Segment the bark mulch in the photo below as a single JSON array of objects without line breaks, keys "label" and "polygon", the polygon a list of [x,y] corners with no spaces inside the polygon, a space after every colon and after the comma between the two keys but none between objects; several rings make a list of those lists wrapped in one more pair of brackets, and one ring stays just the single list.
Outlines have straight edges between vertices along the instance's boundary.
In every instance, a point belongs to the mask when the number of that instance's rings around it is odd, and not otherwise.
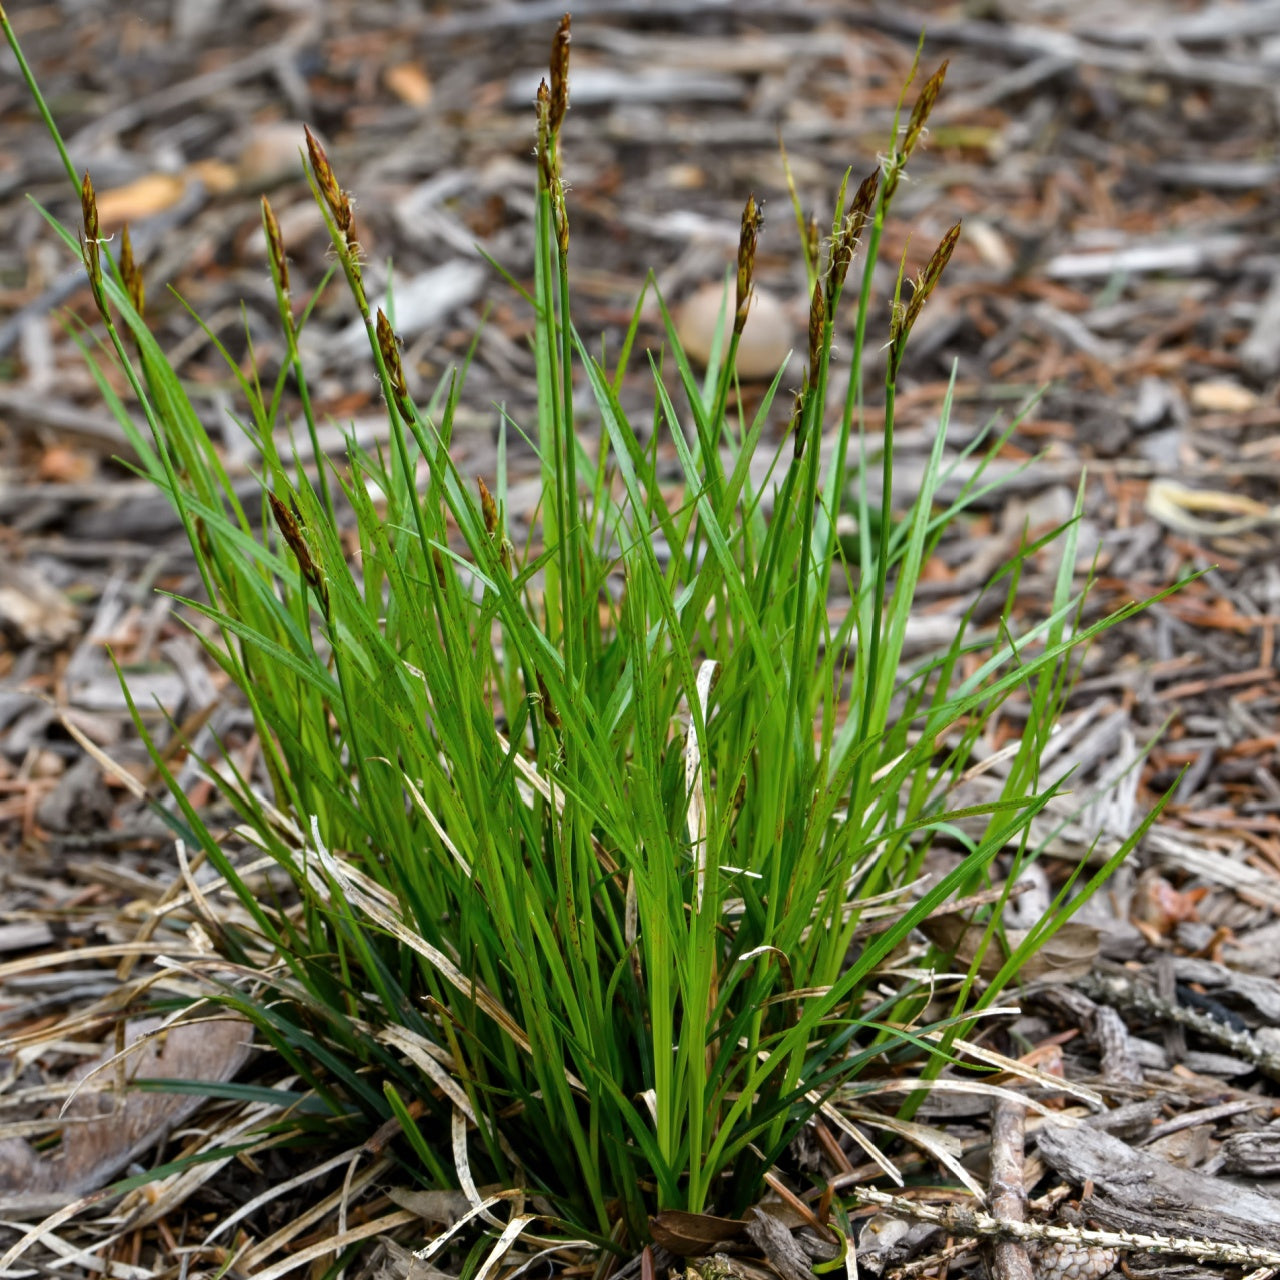
[{"label": "bark mulch", "polygon": [[[953,456],[995,415],[1022,413],[996,464],[1008,481],[945,541],[930,567],[912,645],[934,648],[1017,544],[1066,520],[1084,475],[1081,577],[1096,575],[1086,621],[1198,571],[1200,577],[1092,649],[1052,749],[1054,767],[1075,763],[1074,790],[1047,815],[1044,893],[1118,845],[1162,795],[1170,802],[1075,939],[993,1042],[1091,1096],[1032,1089],[1052,1113],[941,1093],[919,1117],[946,1134],[1003,1219],[1039,1196],[1030,1217],[1066,1238],[997,1245],[940,1166],[902,1146],[897,1157],[925,1221],[868,1201],[859,1212],[862,1270],[883,1275],[1029,1275],[1102,1274],[1115,1263],[1165,1276],[1272,1275],[1280,1264],[1280,719],[1275,647],[1280,614],[1280,128],[1280,4],[993,0],[932,4],[599,0],[574,9],[572,105],[565,135],[579,328],[616,346],[649,268],[673,302],[724,275],[748,191],[767,201],[758,281],[777,298],[772,342],[802,346],[805,286],[777,142],[783,136],[802,199],[824,219],[846,165],[859,177],[874,165],[923,25],[926,71],[949,57],[948,80],[882,255],[917,268],[958,215],[966,230],[913,338],[899,398],[898,481],[905,496],[925,461],[954,362]],[[532,99],[561,3],[418,5],[338,0],[145,0],[126,6],[47,0],[10,13],[80,168],[91,168],[108,233],[128,219],[158,334],[250,492],[254,461],[231,417],[243,407],[221,356],[167,285],[196,310],[243,369],[281,359],[259,221],[259,195],[270,193],[298,279],[318,280],[327,267],[324,233],[299,166],[302,121],[325,138],[342,184],[356,194],[372,294],[393,274],[406,366],[426,388],[478,343],[454,440],[463,472],[492,476],[500,409],[527,423],[534,397],[529,315],[486,265],[480,250],[521,274],[532,247]],[[81,274],[25,195],[77,226],[76,204],[7,53],[0,60],[0,891],[0,1126],[0,1247],[80,1195],[252,1122],[247,1103],[133,1111],[86,1092],[64,1128],[60,1174],[26,1139],[47,1136],[72,1068],[111,1050],[121,984],[154,978],[150,959],[182,949],[160,920],[199,879],[174,880],[175,846],[143,799],[155,790],[110,663],[114,654],[152,726],[243,742],[249,721],[158,591],[194,593],[193,563],[169,506],[128,470],[128,447],[70,338],[93,311]],[[405,1200],[376,1147],[324,1170],[269,1152],[110,1200],[47,1230],[8,1274],[212,1275],[243,1233],[235,1274],[271,1275],[326,1260],[337,1228],[383,1237],[362,1273],[425,1276],[418,1248],[459,1205]],[[373,442],[387,429],[356,321],[331,288],[307,331],[318,411]],[[744,1248],[703,1266],[703,1274],[810,1276],[823,1236],[799,1183],[780,1186]],[[164,1073],[235,1074],[243,1037],[152,1047]],[[834,1188],[867,1187],[879,1172],[851,1142],[826,1133],[814,1164]],[[1112,1250],[1092,1227],[1217,1240],[1207,1258]],[[534,463],[512,434],[512,516],[528,520],[537,485]],[[1051,600],[1055,563],[1032,560],[1017,608],[1033,617]],[[992,755],[1025,728],[1010,703],[981,746]],[[132,785],[106,775],[86,743],[132,770]],[[197,804],[211,793],[189,762],[183,775]],[[648,404],[647,374],[638,369],[625,395]],[[878,387],[884,353],[870,351],[864,385]]]}]

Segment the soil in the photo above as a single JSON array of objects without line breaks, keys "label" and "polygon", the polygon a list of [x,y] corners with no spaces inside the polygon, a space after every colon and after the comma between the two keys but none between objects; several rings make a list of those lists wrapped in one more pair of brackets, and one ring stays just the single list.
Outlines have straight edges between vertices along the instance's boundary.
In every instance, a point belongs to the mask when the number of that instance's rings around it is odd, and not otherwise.
[{"label": "soil", "polygon": [[[883,154],[923,28],[922,74],[949,60],[945,89],[886,234],[876,296],[887,299],[899,260],[913,276],[958,217],[965,230],[942,283],[923,311],[900,382],[895,450],[903,498],[934,440],[952,372],[951,455],[994,418],[1012,426],[994,469],[1007,480],[940,547],[922,594],[918,651],[929,648],[1019,544],[1068,520],[1082,492],[1080,584],[1093,575],[1085,622],[1194,578],[1092,648],[1063,722],[1058,760],[1078,767],[1045,858],[1053,884],[1122,841],[1161,798],[1166,806],[1087,923],[1101,942],[1061,961],[1059,992],[1027,1005],[1016,1032],[1036,1060],[1106,1090],[1108,1114],[1144,1107],[1110,1132],[1222,1190],[1233,1177],[1271,1198],[1278,1047],[1269,1039],[1280,1016],[1280,687],[1275,664],[1280,506],[1280,8],[1276,4],[1007,0],[928,4],[600,0],[574,9],[571,110],[564,134],[577,326],[616,351],[648,276],[672,306],[725,275],[748,193],[766,206],[757,282],[776,297],[774,343],[804,348],[805,277],[778,139],[783,140],[802,208],[826,223],[843,173],[861,179]],[[538,1],[448,6],[318,0],[144,0],[128,6],[49,0],[9,14],[78,171],[91,171],[109,236],[128,223],[154,329],[221,441],[228,470],[252,492],[254,459],[233,419],[245,406],[228,363],[274,376],[282,356],[259,216],[266,194],[283,229],[296,289],[315,286],[332,263],[298,155],[304,122],[324,140],[342,186],[354,194],[371,294],[393,277],[406,370],[424,394],[474,349],[453,451],[465,474],[493,478],[502,418],[528,426],[535,401],[530,312],[486,259],[528,283],[534,183],[532,100],[561,8]],[[215,703],[223,734],[246,734],[247,721],[158,591],[193,593],[194,563],[172,509],[129,469],[130,447],[78,350],[97,320],[80,266],[31,201],[77,229],[79,202],[8,54],[0,60],[0,844],[0,1019],[15,1057],[0,1096],[0,1192],[27,1114],[3,1097],[56,1078],[102,1043],[115,966],[91,948],[149,941],[146,922],[174,883],[173,841],[137,794],[152,781],[111,663],[121,663],[146,717],[199,727]],[[86,1267],[84,1248],[128,1278],[186,1272],[185,1254],[236,1206],[266,1196],[238,1227],[260,1242],[332,1192],[335,1207],[259,1263],[265,1267],[336,1230],[343,1166],[273,1200],[289,1173],[275,1154],[230,1165],[152,1215],[134,1198],[33,1245],[22,1265]],[[376,442],[387,423],[344,293],[323,289],[307,332],[315,401],[337,452],[345,426]],[[1056,1139],[1027,1161],[1028,1189],[1099,1187],[1083,1218],[1140,1228],[1084,1149]],[[388,1241],[360,1265],[402,1276],[428,1233],[422,1215],[386,1200],[372,1177],[357,1214]],[[510,430],[513,526],[532,519],[537,466]],[[1016,609],[1022,621],[1046,611],[1057,567],[1048,553],[1030,561]],[[979,1251],[933,1237],[913,1246],[942,1259],[900,1274],[974,1273]],[[933,1116],[985,1170],[987,1117],[976,1113]],[[22,1056],[20,1046],[56,1016],[90,1011],[82,1035]],[[1242,1235],[1220,1216],[1218,1238],[1280,1250],[1265,1204]],[[1162,1275],[1238,1274],[1249,1265],[1219,1259],[1163,1265]],[[863,371],[873,432],[885,357],[873,341]],[[993,753],[1025,729],[1012,702],[982,744]],[[623,396],[647,416],[652,377],[636,359]],[[656,353],[665,339],[650,285],[641,338]],[[105,775],[86,742],[125,766],[140,787]],[[804,351],[797,349],[782,386],[798,386]],[[192,799],[212,799],[191,767]],[[882,1265],[915,1266],[904,1249]]]}]

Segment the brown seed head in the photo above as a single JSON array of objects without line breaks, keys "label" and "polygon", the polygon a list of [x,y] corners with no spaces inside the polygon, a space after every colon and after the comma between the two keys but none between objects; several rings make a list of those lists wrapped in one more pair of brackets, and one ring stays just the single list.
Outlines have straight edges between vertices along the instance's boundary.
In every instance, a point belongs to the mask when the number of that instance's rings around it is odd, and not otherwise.
[{"label": "brown seed head", "polygon": [[929,296],[937,284],[953,252],[961,231],[961,223],[957,222],[946,232],[922,273],[906,308],[901,337],[905,340]]},{"label": "brown seed head", "polygon": [[846,227],[853,226],[855,239],[860,239],[873,210],[880,177],[880,170],[877,166],[861,182],[847,210],[845,222]]},{"label": "brown seed head", "polygon": [[81,193],[82,212],[85,236],[90,240],[100,240],[100,227],[96,202],[96,193],[89,173],[86,169],[82,182]]},{"label": "brown seed head", "polygon": [[541,673],[537,671],[536,675],[539,697],[547,724],[553,729],[561,727],[562,721],[552,701]]},{"label": "brown seed head", "polygon": [[831,260],[828,270],[827,287],[827,296],[829,308],[844,285],[848,271],[866,226],[874,203],[880,170],[876,169],[861,183],[846,212],[841,229],[833,241]]},{"label": "brown seed head", "polygon": [[736,303],[734,328],[736,333],[741,334],[747,318],[752,287],[759,234],[762,229],[762,207],[751,194],[748,198],[742,216],[737,262]]},{"label": "brown seed head", "polygon": [[480,498],[482,515],[486,530],[491,538],[497,534],[499,529],[499,520],[497,504],[482,477],[477,476],[477,484]]},{"label": "brown seed head", "polygon": [[553,213],[559,252],[562,258],[567,255],[569,244],[569,224],[563,183],[558,166],[552,176],[551,188]]},{"label": "brown seed head", "polygon": [[270,260],[282,290],[287,294],[290,286],[287,259],[279,225],[273,210],[267,198],[263,196],[261,201],[263,224]]},{"label": "brown seed head", "polygon": [[948,62],[944,61],[926,83],[917,100],[911,114],[901,149],[902,162],[905,163],[913,151],[923,131],[941,90],[947,72]]},{"label": "brown seed head", "polygon": [[275,493],[267,493],[275,520],[286,543],[294,554],[304,579],[317,593],[328,612],[328,593],[322,575],[313,560],[299,521],[292,510]]},{"label": "brown seed head", "polygon": [[806,258],[807,262],[812,263],[815,269],[819,263],[821,247],[821,230],[816,214],[811,212],[805,226],[805,238]]},{"label": "brown seed head", "polygon": [[551,110],[550,90],[545,79],[540,82],[536,95],[535,104],[537,123],[537,153],[539,164],[540,187],[545,190],[551,190],[557,167],[553,133],[550,126]]},{"label": "brown seed head", "polygon": [[349,261],[357,268],[357,275],[362,252],[351,206],[348,197],[344,194],[344,199],[346,218],[346,223],[343,228],[344,240]]},{"label": "brown seed head", "polygon": [[81,188],[81,197],[86,263],[95,290],[101,285],[100,244],[100,228],[95,191],[89,174],[86,169]]},{"label": "brown seed head", "polygon": [[134,258],[128,225],[124,224],[121,235],[120,264],[121,275],[127,292],[135,310],[140,317],[144,314],[145,300],[145,288],[143,278]]},{"label": "brown seed head", "polygon": [[304,126],[309,157],[317,184],[339,229],[346,233],[351,223],[351,210],[349,200],[339,187],[325,150],[308,127]]},{"label": "brown seed head", "polygon": [[793,444],[794,456],[797,460],[802,456],[804,447],[803,419],[808,387],[808,380],[806,376],[804,384],[794,395],[793,408],[788,428],[788,432],[793,435]]},{"label": "brown seed head", "polygon": [[408,393],[399,346],[395,333],[382,308],[378,308],[376,318],[376,333],[379,350],[394,392],[401,399],[407,398]]},{"label": "brown seed head", "polygon": [[832,308],[838,295],[843,288],[849,267],[852,261],[855,243],[854,238],[850,236],[847,225],[833,241],[825,282],[826,302],[828,309]]},{"label": "brown seed head", "polygon": [[566,114],[568,105],[568,71],[571,36],[570,32],[571,14],[565,13],[560,22],[552,44],[550,63],[550,109],[548,122],[551,135],[558,134]]},{"label": "brown seed head", "polygon": [[826,308],[822,280],[815,283],[812,296],[808,330],[809,344],[809,374],[812,378],[816,373],[821,357],[826,318]]}]

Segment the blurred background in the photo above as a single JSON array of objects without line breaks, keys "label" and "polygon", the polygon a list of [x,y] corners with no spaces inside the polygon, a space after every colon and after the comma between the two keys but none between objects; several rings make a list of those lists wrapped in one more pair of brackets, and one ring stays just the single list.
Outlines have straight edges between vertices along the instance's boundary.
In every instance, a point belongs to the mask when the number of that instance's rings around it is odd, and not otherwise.
[{"label": "blurred background", "polygon": [[[1280,8],[1276,3],[848,3],[598,0],[574,8],[570,111],[564,136],[576,322],[611,360],[650,272],[693,349],[707,348],[748,193],[766,204],[743,398],[748,410],[804,331],[805,276],[779,142],[785,143],[801,211],[827,227],[844,170],[857,182],[885,150],[922,29],[921,80],[949,58],[947,82],[888,229],[876,287],[881,321],[899,261],[911,278],[955,219],[965,221],[959,248],[914,333],[900,385],[897,476],[906,494],[934,437],[948,375],[958,372],[951,438],[957,452],[995,415],[1025,409],[998,460],[1006,484],[933,558],[924,590],[931,612],[954,616],[1018,543],[1068,519],[1082,474],[1088,473],[1080,571],[1098,571],[1090,616],[1163,587],[1191,566],[1213,571],[1096,651],[1086,674],[1105,732],[1091,753],[1094,770],[1131,763],[1155,728],[1176,717],[1115,814],[1094,816],[1118,830],[1190,765],[1176,796],[1185,811],[1259,822],[1278,806],[1273,629],[1280,607],[1274,532],[1280,351],[1280,161],[1277,156]],[[235,422],[245,405],[235,375],[275,376],[282,353],[260,222],[260,197],[269,197],[287,244],[297,307],[333,265],[299,157],[305,122],[325,141],[340,184],[353,193],[371,295],[392,283],[406,366],[420,400],[476,343],[452,450],[464,471],[493,477],[501,414],[511,417],[510,528],[527,527],[538,486],[520,431],[534,398],[530,311],[485,258],[527,283],[531,274],[534,94],[562,8],[559,3],[441,5],[297,0],[144,0],[128,5],[52,0],[13,6],[10,16],[80,171],[92,172],[105,232],[129,223],[153,325],[249,493],[255,460]],[[77,321],[96,321],[78,264],[27,197],[76,228],[77,198],[6,50],[0,64],[0,843],[18,859],[71,857],[86,832],[144,858],[155,845],[132,830],[54,711],[71,716],[99,744],[140,760],[105,646],[128,668],[149,714],[191,715],[216,693],[190,639],[152,589],[192,590],[191,562],[169,504],[128,470],[128,448],[72,338]],[[339,455],[344,430],[376,444],[388,426],[345,289],[322,291],[304,335],[325,448]],[[635,358],[623,394],[642,407],[653,399],[647,362]],[[870,341],[865,384],[873,434],[883,353]],[[642,341],[658,354],[664,337],[652,288],[643,307]],[[1049,599],[1052,564],[1022,583],[1027,601]],[[783,392],[798,384],[802,357],[793,355]],[[772,436],[785,430],[789,396],[782,395]],[[843,398],[848,368],[834,375],[832,399]]]}]

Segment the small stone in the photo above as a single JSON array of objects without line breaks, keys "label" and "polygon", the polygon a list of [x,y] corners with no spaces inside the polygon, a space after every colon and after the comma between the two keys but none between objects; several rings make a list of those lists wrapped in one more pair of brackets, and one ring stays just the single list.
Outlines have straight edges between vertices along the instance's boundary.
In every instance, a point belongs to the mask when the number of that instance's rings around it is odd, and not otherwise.
[{"label": "small stone", "polygon": [[65,761],[59,754],[51,750],[44,749],[39,751],[32,763],[30,772],[33,778],[41,779],[58,778],[65,772]]},{"label": "small stone", "polygon": [[[793,348],[793,325],[785,307],[776,296],[757,287],[737,352],[737,369],[739,377],[746,381],[772,380]],[[676,315],[677,332],[687,354],[693,362],[705,368],[709,359],[719,314],[724,305],[722,355],[727,352],[732,329],[734,310],[734,293],[731,285],[727,298],[722,284],[707,284],[690,296],[678,309]]]},{"label": "small stone", "polygon": [[1002,276],[1007,276],[1013,271],[1015,264],[1014,255],[1005,237],[990,223],[977,219],[969,219],[965,225],[965,239],[975,247],[984,264],[991,268]]},{"label": "small stone", "polygon": [[264,192],[284,181],[303,179],[304,170],[301,152],[306,142],[302,124],[294,121],[278,121],[254,125],[235,165],[240,185],[250,192]]},{"label": "small stone", "polygon": [[669,166],[665,173],[665,184],[669,187],[682,190],[699,189],[706,185],[706,174],[704,169],[697,165],[690,163],[677,163]]}]

